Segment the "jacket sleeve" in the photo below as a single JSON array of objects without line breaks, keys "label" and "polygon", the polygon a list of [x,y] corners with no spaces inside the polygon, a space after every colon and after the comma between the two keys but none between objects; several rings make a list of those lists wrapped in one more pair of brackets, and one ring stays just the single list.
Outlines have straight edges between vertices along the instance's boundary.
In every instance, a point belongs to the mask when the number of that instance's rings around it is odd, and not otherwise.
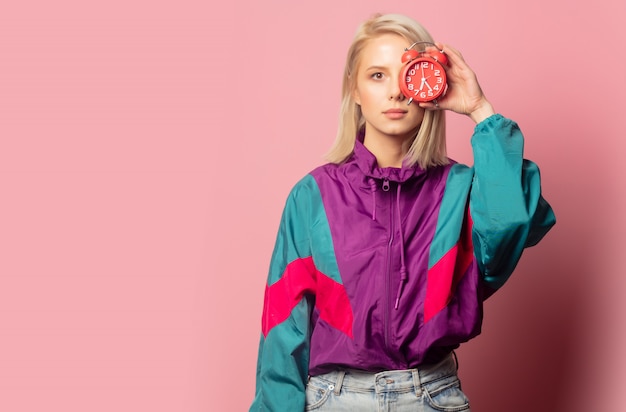
[{"label": "jacket sleeve", "polygon": [[262,331],[259,348],[256,376],[256,392],[250,411],[305,411],[305,389],[308,376],[310,328],[310,318],[311,310],[314,305],[314,281],[315,271],[311,260],[309,233],[310,208],[306,186],[301,182],[291,191],[284,209],[271,261],[265,294],[262,321]]},{"label": "jacket sleeve", "polygon": [[472,237],[475,255],[484,280],[488,295],[502,286],[510,276],[518,262],[525,247],[532,246],[539,242],[555,223],[555,217],[550,205],[542,198],[539,169],[535,164],[523,158],[523,136],[516,123],[499,115],[493,115],[476,126],[471,142],[474,155],[474,176],[470,193],[470,212],[473,223]]}]

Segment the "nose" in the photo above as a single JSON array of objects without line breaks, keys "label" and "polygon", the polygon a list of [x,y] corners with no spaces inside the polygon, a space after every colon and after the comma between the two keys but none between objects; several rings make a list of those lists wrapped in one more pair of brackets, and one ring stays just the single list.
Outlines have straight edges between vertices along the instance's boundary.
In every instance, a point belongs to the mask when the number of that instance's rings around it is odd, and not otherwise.
[{"label": "nose", "polygon": [[391,78],[389,89],[389,100],[395,100],[402,101],[406,98],[402,92],[401,91],[399,83],[399,76],[400,78],[399,74],[398,76]]}]

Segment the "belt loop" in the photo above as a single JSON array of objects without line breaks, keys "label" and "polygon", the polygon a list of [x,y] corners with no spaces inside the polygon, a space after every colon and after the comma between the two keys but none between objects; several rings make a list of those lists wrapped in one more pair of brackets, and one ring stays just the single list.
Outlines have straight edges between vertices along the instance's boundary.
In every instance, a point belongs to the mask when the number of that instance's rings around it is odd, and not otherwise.
[{"label": "belt loop", "polygon": [[345,374],[345,371],[341,370],[339,370],[337,375],[337,379],[334,390],[334,394],[339,397]]},{"label": "belt loop", "polygon": [[452,353],[454,360],[456,368],[457,373],[458,372],[459,366],[458,359],[455,351],[453,349]]},{"label": "belt loop", "polygon": [[412,368],[412,374],[415,392],[416,396],[419,397],[422,395],[421,381],[419,376],[419,372],[418,368],[414,368],[413,370]]}]

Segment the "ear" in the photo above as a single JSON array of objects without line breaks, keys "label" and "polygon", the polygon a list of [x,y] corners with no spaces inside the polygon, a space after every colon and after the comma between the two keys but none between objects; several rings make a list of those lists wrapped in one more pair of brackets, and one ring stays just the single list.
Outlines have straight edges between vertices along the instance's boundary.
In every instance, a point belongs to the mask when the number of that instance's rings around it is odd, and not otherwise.
[{"label": "ear", "polygon": [[357,88],[355,86],[352,90],[351,95],[355,103],[360,106],[361,105],[361,101],[360,94]]}]

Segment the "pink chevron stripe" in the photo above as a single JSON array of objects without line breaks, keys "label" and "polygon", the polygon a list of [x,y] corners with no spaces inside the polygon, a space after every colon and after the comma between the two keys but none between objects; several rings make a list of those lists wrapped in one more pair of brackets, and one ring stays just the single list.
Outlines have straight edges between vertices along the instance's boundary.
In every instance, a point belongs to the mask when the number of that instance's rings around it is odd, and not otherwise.
[{"label": "pink chevron stripe", "polygon": [[334,280],[318,271],[318,285],[316,301],[316,306],[320,313],[320,317],[330,325],[346,334],[348,337],[353,338],[352,328],[353,322],[353,314],[348,296],[345,287]]},{"label": "pink chevron stripe", "polygon": [[262,320],[262,331],[265,338],[274,327],[288,319],[294,307],[300,302],[304,295],[308,293],[316,295],[316,304],[321,318],[329,324],[352,338],[352,331],[353,315],[349,300],[344,286],[330,278],[316,269],[312,257],[298,259],[290,263],[286,268],[281,279],[272,285],[266,287]]},{"label": "pink chevron stripe", "polygon": [[474,259],[472,237],[472,229],[473,223],[468,212],[468,219],[463,225],[459,241],[432,267],[428,270],[427,291],[424,306],[424,324],[448,305],[454,294],[457,286],[466,273],[469,267]]}]

